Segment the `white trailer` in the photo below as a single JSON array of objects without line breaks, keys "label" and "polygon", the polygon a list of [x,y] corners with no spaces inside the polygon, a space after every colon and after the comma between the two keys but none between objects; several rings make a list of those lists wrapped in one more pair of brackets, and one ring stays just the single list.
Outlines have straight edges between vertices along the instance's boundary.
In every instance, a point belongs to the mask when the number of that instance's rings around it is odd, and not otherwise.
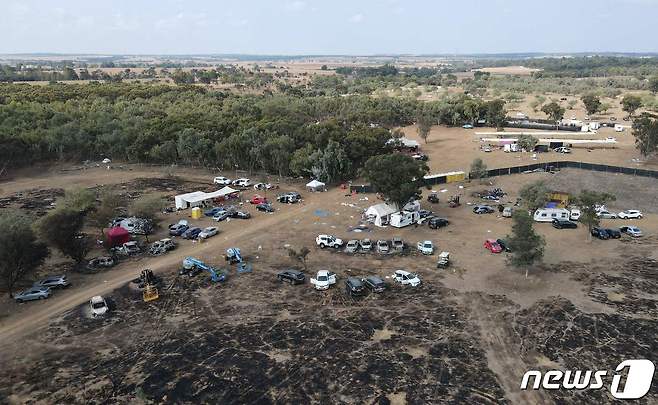
[{"label": "white trailer", "polygon": [[420,218],[420,214],[416,211],[404,211],[391,214],[389,224],[394,227],[400,228],[408,226],[417,222]]},{"label": "white trailer", "polygon": [[536,210],[533,216],[534,221],[541,222],[551,222],[555,219],[565,220],[569,220],[571,213],[569,210],[562,208],[541,208]]}]

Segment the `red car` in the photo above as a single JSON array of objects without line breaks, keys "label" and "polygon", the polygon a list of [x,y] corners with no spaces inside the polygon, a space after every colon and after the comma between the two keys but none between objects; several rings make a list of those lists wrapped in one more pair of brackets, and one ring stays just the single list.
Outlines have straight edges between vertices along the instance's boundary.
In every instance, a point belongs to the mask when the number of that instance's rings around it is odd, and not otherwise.
[{"label": "red car", "polygon": [[500,253],[502,252],[502,248],[498,242],[490,239],[485,241],[484,246],[487,249],[493,253]]},{"label": "red car", "polygon": [[266,198],[259,195],[254,195],[250,201],[250,203],[256,205],[260,204],[264,204],[268,202]]}]

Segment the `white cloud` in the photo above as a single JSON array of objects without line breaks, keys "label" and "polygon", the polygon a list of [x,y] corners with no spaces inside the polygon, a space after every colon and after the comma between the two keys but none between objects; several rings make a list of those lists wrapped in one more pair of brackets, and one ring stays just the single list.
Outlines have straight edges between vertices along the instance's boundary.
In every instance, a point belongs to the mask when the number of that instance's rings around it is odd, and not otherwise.
[{"label": "white cloud", "polygon": [[364,19],[364,15],[360,13],[359,13],[352,15],[349,20],[350,22],[355,23],[359,23],[363,21]]},{"label": "white cloud", "polygon": [[293,1],[288,1],[286,4],[286,9],[290,10],[291,11],[300,11],[306,8],[307,4],[305,1],[299,0],[295,0]]}]

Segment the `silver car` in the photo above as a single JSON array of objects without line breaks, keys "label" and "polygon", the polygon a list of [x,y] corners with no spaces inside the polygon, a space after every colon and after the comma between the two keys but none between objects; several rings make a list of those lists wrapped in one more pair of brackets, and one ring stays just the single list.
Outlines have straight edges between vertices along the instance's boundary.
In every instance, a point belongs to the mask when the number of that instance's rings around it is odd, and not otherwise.
[{"label": "silver car", "polygon": [[389,246],[388,241],[384,240],[378,240],[376,244],[378,252],[384,254],[389,253]]},{"label": "silver car", "polygon": [[65,288],[71,286],[67,279],[66,275],[56,275],[54,276],[50,276],[44,279],[38,281],[34,283],[33,287],[61,288]]},{"label": "silver car", "polygon": [[14,295],[14,298],[17,303],[21,303],[27,301],[45,299],[50,297],[51,293],[51,289],[47,287],[32,287],[32,288],[22,291]]}]

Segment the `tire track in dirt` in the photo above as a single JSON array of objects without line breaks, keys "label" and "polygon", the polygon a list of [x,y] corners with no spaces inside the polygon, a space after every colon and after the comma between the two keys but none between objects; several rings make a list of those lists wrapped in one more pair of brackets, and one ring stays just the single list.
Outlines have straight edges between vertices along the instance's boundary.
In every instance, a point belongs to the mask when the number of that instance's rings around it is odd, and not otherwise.
[{"label": "tire track in dirt", "polygon": [[295,205],[274,215],[263,216],[246,222],[244,226],[231,234],[228,241],[221,238],[210,239],[201,244],[181,246],[169,255],[121,264],[108,273],[100,273],[105,279],[102,283],[76,291],[66,295],[55,296],[49,299],[47,305],[43,305],[31,312],[6,320],[0,331],[0,345],[5,346],[25,335],[47,325],[48,321],[60,314],[85,302],[92,296],[106,294],[128,283],[138,275],[140,269],[149,268],[156,273],[164,273],[180,264],[183,258],[189,255],[201,256],[222,251],[229,247],[249,241],[254,236],[306,212],[311,212],[314,207],[322,202],[322,197],[317,195],[309,195],[302,204]]},{"label": "tire track in dirt", "polygon": [[513,404],[530,404],[545,405],[554,404],[554,400],[540,391],[530,390],[520,391],[521,377],[532,367],[526,364],[521,358],[521,352],[519,340],[505,316],[505,313],[500,306],[493,302],[488,298],[479,293],[469,293],[464,297],[465,307],[470,309],[471,318],[480,330],[481,337],[480,342],[486,354],[489,368],[495,375],[500,385],[505,391],[507,397]]}]

